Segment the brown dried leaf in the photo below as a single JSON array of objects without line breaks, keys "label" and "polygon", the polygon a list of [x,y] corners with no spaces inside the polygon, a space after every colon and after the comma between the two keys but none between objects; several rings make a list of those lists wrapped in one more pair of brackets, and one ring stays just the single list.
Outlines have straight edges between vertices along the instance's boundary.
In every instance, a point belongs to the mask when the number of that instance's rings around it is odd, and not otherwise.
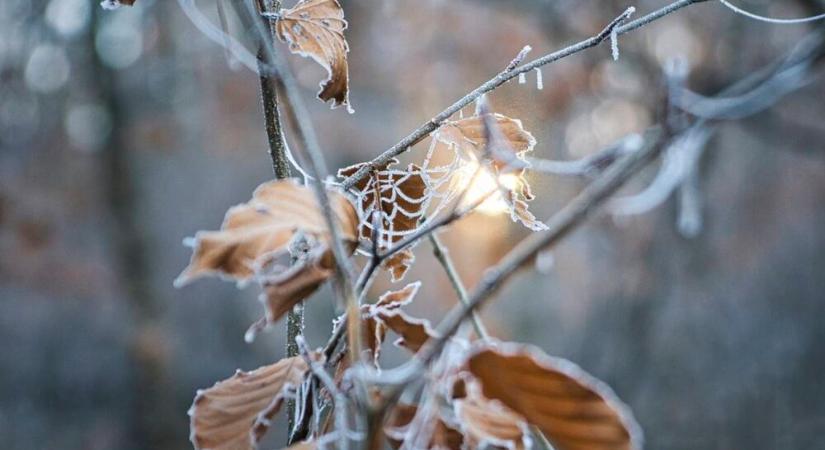
[{"label": "brown dried leaf", "polygon": [[[531,230],[538,231],[546,229],[545,224],[537,220],[533,214],[529,212],[527,202],[534,199],[526,174],[526,168],[530,165],[525,158],[527,153],[532,151],[536,143],[535,137],[523,128],[521,121],[499,114],[485,114],[447,123],[433,135],[436,151],[450,149],[455,152],[457,156],[471,161],[483,157],[487,157],[496,173],[511,172],[518,178],[518,187],[509,191],[504,199],[510,207],[511,219],[522,224]],[[487,134],[486,129],[488,125],[496,128],[490,132],[495,137],[492,154],[484,155],[487,144]]]},{"label": "brown dried leaf", "polygon": [[251,372],[239,371],[230,378],[217,383],[212,387],[203,391],[199,391],[189,411],[190,419],[190,438],[196,450],[204,449],[217,450],[243,450],[256,448],[256,444],[267,430],[269,421],[279,410],[287,391],[301,383],[308,367],[302,357],[295,357],[282,360],[274,364],[262,367]]},{"label": "brown dried leaf", "polygon": [[343,32],[347,27],[343,10],[337,0],[301,0],[293,8],[280,10],[280,17],[276,24],[276,33],[281,40],[288,43],[291,53],[311,58],[327,70],[328,76],[321,84],[321,90],[317,96],[324,101],[333,100],[333,107],[343,105],[349,108],[349,81],[347,55],[349,48]]},{"label": "brown dried leaf", "polygon": [[[386,166],[374,171],[368,176],[360,180],[354,187],[361,195],[357,206],[362,216],[359,234],[362,239],[371,240],[371,212],[375,207],[377,194],[380,200],[381,218],[380,223],[382,235],[380,242],[380,250],[386,250],[388,246],[403,239],[405,234],[417,228],[426,204],[427,185],[418,166],[410,164],[406,171],[391,168],[397,161],[393,160]],[[411,249],[407,248],[386,259],[381,267],[389,271],[393,282],[401,281],[415,258]],[[338,170],[338,176],[344,178],[351,176],[366,163],[361,163]]]},{"label": "brown dried leaf", "polygon": [[417,281],[409,284],[400,290],[387,292],[382,295],[375,304],[374,307],[389,311],[408,305],[413,301],[421,286],[421,282]]},{"label": "brown dried leaf", "polygon": [[316,291],[324,281],[332,275],[333,271],[332,257],[323,258],[330,255],[325,246],[321,246],[306,259],[295,264],[284,271],[271,277],[267,277],[263,283],[264,291],[261,300],[265,306],[266,323],[275,323],[296,305]]},{"label": "brown dried leaf", "polygon": [[[487,116],[475,116],[467,118],[448,122],[433,134],[433,138],[440,143],[466,154],[482,155],[487,144],[485,129]],[[523,156],[527,153],[532,151],[536,143],[535,138],[523,128],[521,121],[497,113],[492,115],[500,135],[505,142],[504,143],[515,156],[523,161]]]},{"label": "brown dried leaf", "polygon": [[389,291],[382,295],[374,305],[361,305],[362,317],[362,344],[367,355],[377,368],[380,355],[381,348],[386,336],[386,324],[377,318],[380,313],[386,313],[397,309],[412,302],[421,285],[420,281],[409,284],[402,289],[395,291]]},{"label": "brown dried leaf", "polygon": [[493,402],[476,393],[468,398],[454,401],[455,412],[462,431],[470,448],[487,448],[491,446],[517,450],[526,449],[526,444],[529,440],[528,426],[524,418],[497,402]]},{"label": "brown dried leaf", "polygon": [[[298,230],[320,241],[327,241],[329,237],[323,216],[313,193],[309,188],[299,185],[296,179],[265,182],[255,190],[251,201],[229,208],[220,231],[201,231],[196,234],[193,254],[189,265],[175,282],[179,287],[196,278],[207,275],[221,275],[241,281],[247,280],[254,274],[255,268],[263,266],[278,252],[282,252]],[[343,194],[329,191],[330,200],[342,237],[354,242],[356,238],[357,216],[353,207]]]},{"label": "brown dried leaf", "polygon": [[569,361],[547,356],[537,349],[525,345],[504,344],[494,347],[486,346],[475,352],[468,361],[469,371],[480,381],[484,397],[497,400],[538,427],[552,443],[557,450],[578,450],[582,449],[611,450],[641,448],[642,436],[640,428],[627,407],[622,403],[609,387]]},{"label": "brown dried leaf", "polygon": [[[402,444],[408,433],[409,426],[418,411],[417,405],[402,403],[398,403],[393,408],[389,414],[384,426],[384,431],[390,444],[394,449],[398,449]],[[438,421],[434,424],[433,435],[430,443],[427,449],[438,449],[461,450],[464,438],[461,433],[445,423],[442,419],[433,418]]]},{"label": "brown dried leaf", "polygon": [[382,262],[381,268],[390,272],[391,282],[398,282],[402,280],[414,262],[415,260],[415,255],[411,248],[407,248],[397,252]]},{"label": "brown dried leaf", "polygon": [[534,231],[541,231],[547,229],[547,227],[545,223],[537,219],[528,209],[527,203],[518,196],[514,190],[507,193],[507,202],[510,207],[510,211],[511,219],[522,223],[526,227]]},{"label": "brown dried leaf", "polygon": [[384,323],[387,327],[401,337],[394,343],[415,353],[430,339],[437,336],[437,334],[428,321],[424,319],[413,318],[400,310],[387,311],[383,310],[378,310],[376,315],[380,321]]}]

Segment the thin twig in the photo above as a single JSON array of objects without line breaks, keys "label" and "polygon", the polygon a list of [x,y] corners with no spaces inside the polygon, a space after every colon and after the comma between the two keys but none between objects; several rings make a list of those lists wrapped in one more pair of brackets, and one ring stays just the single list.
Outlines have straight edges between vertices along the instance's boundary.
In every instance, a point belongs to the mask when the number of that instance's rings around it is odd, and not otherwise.
[{"label": "thin twig", "polygon": [[467,305],[458,305],[447,315],[438,328],[439,338],[428,341],[413,360],[398,368],[386,371],[382,375],[382,379],[396,386],[386,398],[395,398],[398,390],[415,377],[440,353],[447,341],[457,330],[465,319],[469,317],[473,311],[494,295],[503,284],[507,280],[522,267],[530,263],[539,252],[553,245],[566,236],[587,218],[633,175],[660,154],[670,141],[670,137],[661,132],[649,138],[649,144],[641,150],[625,157],[614,164],[547,222],[548,230],[536,233],[525,239],[507,254],[499,263],[488,270],[476,289],[469,296]]},{"label": "thin twig", "polygon": [[590,48],[597,46],[609,38],[614,28],[619,36],[642,27],[680,9],[696,3],[701,3],[709,0],[680,0],[638,19],[619,26],[626,17],[625,12],[615,19],[599,33],[587,39],[536,59],[526,64],[514,67],[508,65],[504,70],[463,97],[422,125],[400,141],[362,167],[355,173],[342,182],[345,190],[350,189],[373,169],[387,164],[391,159],[405,152],[443,125],[449,118],[484,94],[492,91],[510,80],[530,71]]},{"label": "thin twig", "polygon": [[[430,233],[429,239],[433,247],[433,251],[434,255],[444,269],[447,276],[461,303],[465,305],[469,304],[466,289],[448,253],[448,249],[441,242],[436,233]],[[480,338],[487,339],[489,336],[478,314],[474,311],[471,316],[474,329]]]},{"label": "thin twig", "polygon": [[[286,112],[295,129],[298,140],[307,156],[311,174],[314,178],[310,183],[316,195],[331,238],[329,243],[336,261],[336,278],[349,315],[358,313],[357,299],[353,291],[351,263],[338,227],[326,188],[323,183],[329,176],[329,171],[312,124],[311,117],[300,95],[297,83],[287,62],[281,53],[275,50],[271,42],[267,41],[264,49],[267,59],[272,62],[272,69],[277,73],[276,82],[279,90],[287,102]],[[360,353],[360,346],[357,338],[361,333],[350,333],[350,352],[354,360]],[[243,0],[248,15],[256,14],[254,5],[248,0]],[[252,20],[253,24],[261,35],[265,35],[266,31],[261,21]],[[359,321],[352,321],[351,327],[360,327]]]}]

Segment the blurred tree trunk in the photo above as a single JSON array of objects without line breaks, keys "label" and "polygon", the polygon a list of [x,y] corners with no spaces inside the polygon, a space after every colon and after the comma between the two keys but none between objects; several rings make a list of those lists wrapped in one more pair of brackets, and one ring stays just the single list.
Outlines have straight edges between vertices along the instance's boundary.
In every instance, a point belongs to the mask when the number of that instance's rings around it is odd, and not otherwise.
[{"label": "blurred tree trunk", "polygon": [[90,83],[100,102],[107,108],[111,118],[112,130],[103,148],[102,159],[103,178],[111,216],[110,237],[114,251],[117,276],[123,289],[124,299],[132,315],[123,321],[128,330],[125,334],[126,343],[131,360],[133,385],[131,402],[132,408],[128,414],[131,420],[132,445],[139,449],[168,450],[180,448],[181,429],[177,429],[180,413],[175,406],[172,383],[169,375],[167,354],[164,350],[167,343],[159,323],[162,312],[162,306],[152,291],[149,278],[150,273],[146,253],[146,247],[138,221],[136,187],[129,155],[133,147],[128,140],[129,116],[129,95],[118,87],[118,73],[107,66],[95,50],[95,37],[101,25],[103,11],[97,10],[94,15],[88,44],[92,62]]}]

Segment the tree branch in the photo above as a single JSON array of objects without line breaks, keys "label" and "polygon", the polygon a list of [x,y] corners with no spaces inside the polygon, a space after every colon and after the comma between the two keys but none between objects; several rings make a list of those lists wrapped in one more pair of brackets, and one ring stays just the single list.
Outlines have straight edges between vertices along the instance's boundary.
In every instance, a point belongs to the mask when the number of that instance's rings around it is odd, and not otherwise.
[{"label": "tree branch", "polygon": [[471,316],[472,312],[495,294],[498,290],[514,273],[534,259],[539,252],[554,245],[566,236],[586,219],[631,177],[659,155],[671,140],[670,136],[660,131],[655,131],[649,137],[647,146],[617,161],[547,222],[548,230],[534,234],[524,240],[508,253],[499,263],[488,270],[478,286],[469,297],[467,305],[458,305],[447,315],[438,328],[440,338],[428,341],[412,361],[396,369],[386,371],[381,375],[384,380],[397,386],[387,398],[397,395],[397,390],[420,374],[427,364],[440,354],[449,338],[456,332],[463,321]]},{"label": "tree branch", "polygon": [[653,12],[641,18],[620,26],[621,22],[626,18],[626,12],[616,18],[603,30],[599,34],[557,51],[536,59],[526,64],[514,66],[510,64],[501,72],[471,92],[460,99],[415,130],[396,144],[366,164],[342,183],[345,190],[350,189],[373,169],[385,165],[393,158],[407,151],[414,145],[421,141],[434,131],[441,127],[449,118],[484,94],[492,91],[520,74],[525,73],[590,48],[597,46],[609,38],[615,28],[615,35],[621,35],[642,27],[678,10],[693,4],[705,2],[709,0],[680,0]]}]

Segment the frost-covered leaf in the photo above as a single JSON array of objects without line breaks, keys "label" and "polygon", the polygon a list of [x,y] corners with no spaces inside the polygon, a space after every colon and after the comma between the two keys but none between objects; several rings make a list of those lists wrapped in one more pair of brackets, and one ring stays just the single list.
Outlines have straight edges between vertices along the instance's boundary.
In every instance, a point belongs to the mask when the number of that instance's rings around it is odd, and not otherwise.
[{"label": "frost-covered leaf", "polygon": [[416,352],[431,338],[438,336],[426,319],[413,318],[400,310],[387,311],[379,310],[376,315],[387,327],[400,336],[399,340],[395,342],[396,345],[406,348],[412,352]]},{"label": "frost-covered leaf", "polygon": [[[406,439],[411,437],[416,438],[410,434],[410,425],[418,412],[418,406],[405,403],[398,403],[393,408],[388,416],[384,426],[384,432],[391,446],[395,449],[399,449]],[[450,450],[461,450],[464,439],[461,433],[436,416],[430,416],[429,419],[436,423],[429,424],[432,431],[432,435],[427,449]]]},{"label": "frost-covered leaf", "polygon": [[[521,121],[497,113],[486,116],[474,116],[454,121],[449,121],[433,134],[433,139],[444,145],[454,148],[461,152],[465,153],[481,155],[487,146],[486,119],[493,119],[499,134],[503,140],[502,146],[501,151],[508,150],[516,157],[523,160],[524,155],[532,151],[536,143],[535,138],[523,128]],[[505,159],[504,154],[497,159]]]},{"label": "frost-covered leaf", "polygon": [[[379,248],[385,250],[402,239],[408,234],[417,229],[428,204],[428,189],[420,167],[412,164],[405,170],[392,167],[398,162],[394,160],[387,165],[371,172],[369,176],[363,178],[353,187],[361,224],[359,229],[360,237],[367,240],[371,239],[374,232],[379,232]],[[397,253],[383,262],[382,267],[390,272],[394,282],[402,280],[415,258],[410,248]],[[338,170],[338,176],[344,178],[351,176],[365,164],[361,163]],[[372,213],[380,207],[380,230],[373,230]]]},{"label": "frost-covered leaf", "polygon": [[[526,169],[529,165],[525,158],[527,153],[532,151],[536,143],[535,137],[523,128],[521,121],[499,114],[487,113],[455,121],[449,121],[432,135],[433,142],[430,154],[451,152],[466,166],[475,166],[475,161],[483,160],[489,163],[496,176],[506,173],[513,173],[517,179],[517,186],[500,186],[508,193],[502,197],[509,207],[512,220],[520,223],[534,231],[542,230],[547,227],[528,211],[526,202],[534,199],[526,174]],[[488,146],[488,136],[492,138]]]},{"label": "frost-covered leaf", "polygon": [[381,265],[381,268],[388,271],[393,282],[401,281],[412,266],[415,260],[415,254],[411,248],[406,248],[397,252],[384,260]]},{"label": "frost-covered leaf", "polygon": [[269,422],[279,410],[288,392],[300,384],[309,367],[301,356],[281,360],[274,364],[262,367],[251,372],[239,371],[231,377],[217,383],[209,389],[199,391],[189,411],[190,419],[190,438],[196,450],[248,450],[255,449],[257,443],[269,427]]},{"label": "frost-covered leaf", "polygon": [[[373,362],[377,368],[380,355],[381,346],[385,340],[387,327],[379,316],[391,313],[412,302],[421,285],[421,281],[416,281],[399,290],[389,291],[383,294],[375,304],[367,304],[361,305],[361,322],[362,344],[365,353],[364,358]],[[347,358],[340,367],[342,371],[347,368]],[[336,325],[340,324],[344,316],[342,315],[335,321]]]},{"label": "frost-covered leaf", "polygon": [[[309,188],[299,185],[295,179],[265,182],[255,190],[250,201],[230,208],[219,231],[199,231],[195,237],[193,254],[189,265],[176,281],[176,285],[182,285],[198,277],[209,275],[221,275],[241,281],[249,279],[255,272],[256,268],[263,267],[279,253],[285,251],[292,238],[299,230],[321,242],[329,240],[324,218],[313,193]],[[353,242],[356,238],[357,216],[351,204],[342,194],[330,190],[329,195],[342,237]]]},{"label": "frost-covered leaf", "polygon": [[456,416],[462,432],[470,448],[485,448],[490,447],[520,450],[527,448],[530,441],[527,422],[520,416],[498,402],[494,402],[484,398],[479,394],[471,394],[466,398],[453,401]]},{"label": "frost-covered leaf", "polygon": [[507,195],[507,201],[510,208],[511,219],[522,223],[526,227],[534,231],[539,231],[544,230],[547,228],[545,224],[536,218],[529,210],[526,201],[521,199],[515,191],[510,191]]},{"label": "frost-covered leaf", "polygon": [[377,308],[381,308],[385,310],[393,310],[408,305],[413,301],[421,286],[421,282],[417,281],[409,284],[400,290],[393,291],[389,291],[381,295],[373,307]]},{"label": "frost-covered leaf", "polygon": [[262,284],[264,291],[260,299],[265,306],[265,315],[267,324],[276,322],[293,308],[297,304],[315,292],[325,280],[331,276],[334,270],[333,256],[326,246],[322,244],[314,250],[303,259],[298,261],[287,269],[281,272],[262,278]]},{"label": "frost-covered leaf", "polygon": [[382,295],[376,303],[371,305],[362,305],[362,341],[365,351],[369,351],[372,360],[377,368],[381,348],[386,336],[387,324],[380,318],[384,315],[393,313],[403,306],[411,303],[420,288],[422,282],[418,281],[409,284],[400,290],[393,291],[389,291]]},{"label": "frost-covered leaf", "polygon": [[[193,254],[189,265],[175,282],[179,287],[198,277],[209,275],[218,275],[244,282],[256,274],[265,292],[261,298],[266,310],[266,321],[256,323],[248,335],[250,340],[258,329],[278,320],[296,304],[308,297],[333,273],[334,257],[328,247],[330,236],[323,216],[313,192],[293,179],[266,182],[256,189],[250,201],[233,207],[227,212],[220,231],[201,231],[196,234]],[[357,214],[348,199],[338,192],[329,191],[330,202],[341,236],[354,245],[357,233]]]},{"label": "frost-covered leaf", "polygon": [[311,58],[327,70],[328,76],[321,84],[321,90],[317,95],[323,101],[333,100],[333,107],[341,105],[349,107],[349,81],[347,55],[349,48],[343,32],[347,27],[343,10],[337,0],[301,0],[293,8],[281,10],[276,25],[276,31],[279,38],[287,43],[292,53]]},{"label": "frost-covered leaf", "polygon": [[468,369],[480,383],[484,397],[499,401],[540,429],[558,450],[592,449],[597,450],[625,450],[641,448],[642,437],[640,428],[627,407],[621,402],[609,387],[569,361],[544,355],[540,350],[529,346],[512,344],[502,344],[495,346],[485,345],[476,350],[468,360]]}]

